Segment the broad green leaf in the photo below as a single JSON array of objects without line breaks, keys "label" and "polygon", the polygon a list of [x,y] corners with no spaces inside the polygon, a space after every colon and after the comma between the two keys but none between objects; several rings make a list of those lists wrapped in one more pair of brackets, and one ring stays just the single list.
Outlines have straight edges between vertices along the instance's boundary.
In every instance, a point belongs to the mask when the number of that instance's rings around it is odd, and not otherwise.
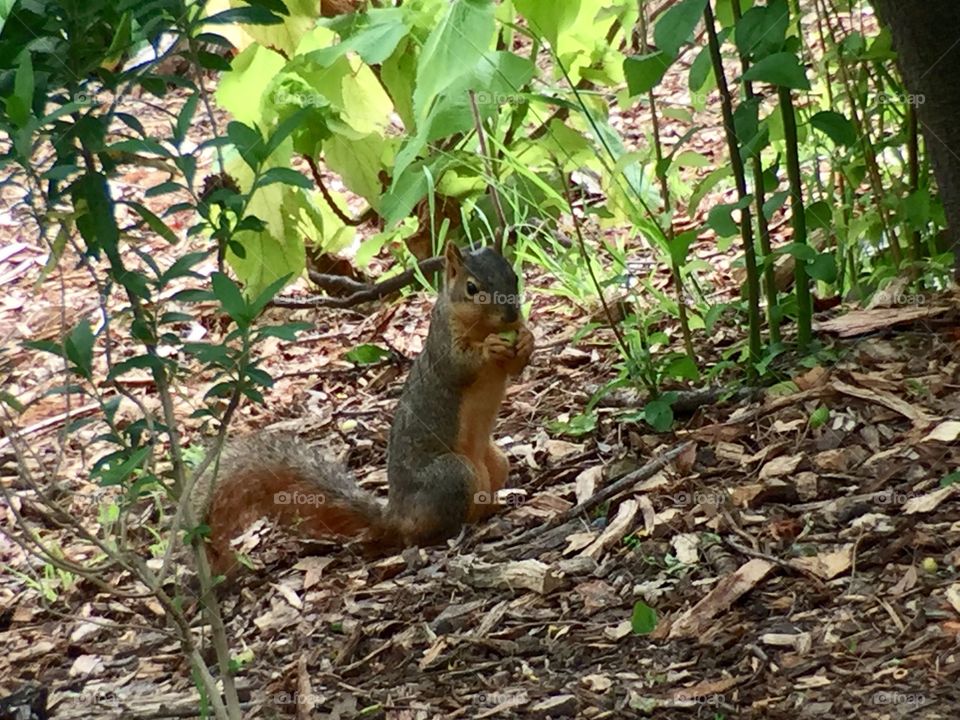
[{"label": "broad green leaf", "polygon": [[829,407],[820,404],[810,415],[809,422],[810,427],[814,429],[821,427],[828,422],[830,416]]},{"label": "broad green leaf", "polygon": [[235,120],[251,125],[263,122],[263,115],[260,101],[276,76],[280,74],[286,64],[285,59],[275,51],[253,44],[233,59],[231,71],[221,76],[216,92],[216,99],[219,105],[229,111]]},{"label": "broad green leaf", "polygon": [[707,224],[712,229],[721,237],[727,237],[735,235],[739,233],[740,227],[738,223],[734,221],[732,214],[734,210],[742,210],[749,205],[752,200],[752,195],[749,195],[736,203],[717,205],[709,210]]},{"label": "broad green leaf", "polygon": [[773,54],[760,60],[743,75],[743,79],[758,82],[762,82],[793,89],[807,90],[811,88],[809,81],[806,76],[805,70],[794,53],[782,52]]},{"label": "broad green leaf", "polygon": [[332,46],[311,52],[308,57],[312,61],[324,66],[328,65],[340,56],[348,52],[356,52],[367,65],[379,65],[392,55],[401,40],[409,34],[411,29],[406,20],[407,14],[404,8],[372,8],[362,13],[345,14],[322,22],[327,27],[340,35],[340,42]]},{"label": "broad green leaf", "polygon": [[483,56],[474,68],[448,85],[438,97],[424,125],[425,141],[430,141],[467,131],[475,126],[469,93],[473,90],[480,117],[486,119],[497,113],[502,105],[508,102],[518,102],[523,89],[533,76],[535,68],[530,60],[506,51],[494,51]]},{"label": "broad green leaf", "polygon": [[631,96],[645,94],[657,86],[672,63],[673,57],[662,51],[658,51],[647,55],[626,57],[623,62],[623,69],[627,82],[629,92]]},{"label": "broad green leaf", "polygon": [[399,175],[395,175],[393,184],[389,191],[382,197],[381,212],[384,218],[385,227],[389,228],[408,216],[416,205],[428,192],[430,185],[429,176],[439,177],[453,161],[450,157],[440,156],[414,162]]},{"label": "broad green leaf", "polygon": [[389,350],[373,344],[364,344],[355,347],[345,354],[346,359],[358,365],[364,365],[375,364],[391,356]]},{"label": "broad green leaf", "polygon": [[259,131],[239,121],[231,121],[227,127],[227,134],[237,151],[250,168],[256,169],[261,165],[266,155],[266,146]]},{"label": "broad green leaf", "polygon": [[948,474],[941,479],[940,482],[941,487],[949,487],[960,483],[960,471],[953,471]]},{"label": "broad green leaf", "polygon": [[558,40],[560,32],[569,28],[576,18],[580,10],[582,0],[551,0],[547,2],[540,0],[514,0],[515,7],[525,18],[531,30],[537,35],[546,39],[555,50],[558,46]]},{"label": "broad green leaf", "polygon": [[239,326],[244,327],[248,325],[252,319],[246,302],[239,288],[229,276],[220,272],[214,272],[211,277],[212,288],[216,298],[220,303],[223,309]]},{"label": "broad green leaf", "polygon": [[258,332],[258,338],[275,337],[290,342],[295,342],[299,333],[304,332],[313,328],[313,324],[305,322],[294,322],[281,325],[269,326],[260,328]]},{"label": "broad green leaf", "polygon": [[758,59],[782,49],[784,44],[789,23],[790,15],[786,0],[769,0],[768,5],[755,7],[746,12],[736,25],[735,40],[739,53],[745,57]]},{"label": "broad green leaf", "polygon": [[672,7],[658,20],[654,29],[654,40],[657,48],[671,57],[676,57],[681,47],[691,38],[698,23],[702,19],[707,0],[683,0]]},{"label": "broad green leaf", "polygon": [[691,245],[696,239],[698,234],[697,230],[689,230],[674,236],[672,243],[670,243],[669,248],[672,262],[681,267],[686,264],[687,254]]},{"label": "broad green leaf", "polygon": [[811,125],[825,134],[838,146],[851,146],[857,143],[857,136],[855,128],[852,122],[840,113],[831,110],[819,112],[810,118]]},{"label": "broad green leaf", "polygon": [[473,69],[487,52],[495,31],[493,0],[453,0],[439,25],[433,30],[425,43],[418,62],[416,87],[413,99],[414,115],[418,124],[425,121],[440,93],[461,75]]},{"label": "broad green leaf", "polygon": [[652,633],[656,628],[658,621],[656,611],[643,601],[636,601],[631,618],[631,627],[634,634],[641,635],[646,635]]},{"label": "broad green leaf", "polygon": [[810,277],[816,280],[831,284],[836,281],[837,271],[835,253],[831,251],[817,254],[813,261],[807,263],[807,272]]},{"label": "broad green leaf", "polygon": [[818,229],[833,227],[833,212],[829,203],[825,200],[821,200],[806,207],[805,212],[806,222],[808,233]]},{"label": "broad green leaf", "polygon": [[377,133],[355,140],[337,134],[324,143],[324,158],[326,166],[341,177],[345,186],[351,191],[364,198],[375,208],[379,208],[383,191],[380,173],[388,168],[387,162],[389,141]]},{"label": "broad green leaf", "polygon": [[673,424],[674,416],[672,408],[670,404],[664,400],[660,399],[648,402],[644,408],[644,419],[651,428],[658,432],[665,432],[669,430]]}]

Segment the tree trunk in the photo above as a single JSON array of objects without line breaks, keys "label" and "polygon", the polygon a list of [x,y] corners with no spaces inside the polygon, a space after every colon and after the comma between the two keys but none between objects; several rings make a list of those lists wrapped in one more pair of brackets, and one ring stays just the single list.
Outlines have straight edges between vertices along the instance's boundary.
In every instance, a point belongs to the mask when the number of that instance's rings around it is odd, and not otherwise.
[{"label": "tree trunk", "polygon": [[954,256],[955,277],[960,281],[960,2],[956,0],[872,0],[879,17],[891,30],[906,88],[916,106],[917,113],[939,186],[948,224],[948,236]]}]

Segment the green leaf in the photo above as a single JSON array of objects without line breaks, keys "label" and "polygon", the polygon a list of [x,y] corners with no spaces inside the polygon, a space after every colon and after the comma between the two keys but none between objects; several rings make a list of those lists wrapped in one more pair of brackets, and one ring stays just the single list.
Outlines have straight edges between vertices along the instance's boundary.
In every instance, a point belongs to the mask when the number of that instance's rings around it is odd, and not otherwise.
[{"label": "green leaf", "polygon": [[64,343],[64,350],[67,357],[81,376],[87,379],[92,379],[92,375],[94,336],[90,323],[86,320],[82,320],[73,330]]},{"label": "green leaf", "polygon": [[806,207],[805,212],[806,222],[808,233],[818,229],[833,227],[833,212],[831,206],[827,201],[822,200]]},{"label": "green leaf", "polygon": [[113,365],[108,374],[107,379],[112,380],[134,369],[162,369],[163,363],[159,358],[153,355],[140,355],[119,362]]},{"label": "green leaf", "polygon": [[231,121],[227,127],[227,134],[240,155],[250,168],[256,170],[266,156],[266,147],[259,131],[238,121]]},{"label": "green leaf", "polygon": [[765,217],[769,220],[772,218],[776,211],[780,209],[785,203],[790,194],[789,191],[780,191],[770,196],[764,203],[763,209]]},{"label": "green leaf", "polygon": [[364,365],[375,364],[391,356],[389,350],[373,344],[363,344],[353,348],[345,354],[346,359],[358,365]]},{"label": "green leaf", "polygon": [[769,0],[768,5],[755,7],[747,11],[736,25],[735,32],[735,41],[740,55],[749,58],[760,58],[783,49],[790,18],[786,0]]},{"label": "green leaf", "polygon": [[674,358],[666,364],[664,371],[667,376],[675,379],[695,381],[699,379],[700,374],[696,364],[690,356],[684,354]]},{"label": "green leaf", "polygon": [[225,312],[241,327],[248,326],[251,320],[249,309],[239,288],[229,276],[220,272],[214,272],[211,277],[211,281],[214,294]]},{"label": "green leaf", "polygon": [[302,188],[308,190],[314,187],[313,181],[294,169],[282,167],[275,167],[270,169],[259,177],[254,189],[264,187],[274,183],[281,183]]},{"label": "green leaf", "polygon": [[953,471],[941,479],[940,482],[941,487],[949,487],[960,483],[960,471]]},{"label": "green leaf", "polygon": [[576,415],[567,422],[553,421],[548,422],[547,426],[550,431],[555,433],[578,437],[591,433],[596,430],[597,424],[597,416],[595,412],[589,412]]},{"label": "green leaf", "polygon": [[807,273],[812,279],[832,284],[836,281],[837,275],[837,271],[835,253],[831,251],[817,254],[812,261],[807,263]]},{"label": "green leaf", "polygon": [[699,209],[700,204],[708,193],[722,181],[732,176],[733,172],[730,164],[724,164],[710,172],[695,188],[688,203],[688,212],[691,217],[696,215]]},{"label": "green leaf", "polygon": [[280,24],[284,22],[283,18],[263,7],[250,6],[246,7],[233,8],[222,11],[204,19],[201,23],[210,25],[227,24],[268,25]]},{"label": "green leaf", "polygon": [[662,79],[665,73],[672,63],[673,58],[661,50],[647,55],[626,57],[623,62],[623,69],[630,95],[634,96],[646,93],[653,89]]},{"label": "green leaf", "polygon": [[175,141],[178,146],[182,143],[190,129],[194,118],[200,97],[199,93],[195,93],[189,96],[178,116],[174,134]]},{"label": "green leaf", "polygon": [[445,88],[462,75],[475,67],[488,50],[495,31],[493,0],[453,0],[443,18],[427,39],[420,56],[417,69],[417,82],[413,100],[415,118],[419,124],[425,121],[436,99]]},{"label": "green leaf", "polygon": [[582,4],[581,0],[551,0],[547,3],[542,0],[514,0],[515,7],[525,18],[530,29],[537,35],[546,39],[556,51],[560,33],[570,27],[576,19]]},{"label": "green leaf", "polygon": [[855,145],[857,141],[857,135],[853,123],[843,115],[834,111],[821,111],[810,118],[811,125],[825,134],[837,145],[847,147]]},{"label": "green leaf", "polygon": [[674,236],[669,248],[672,262],[678,266],[682,267],[686,264],[687,254],[691,245],[697,238],[698,234],[697,230],[690,230]]},{"label": "green leaf", "polygon": [[260,313],[286,283],[288,282],[292,275],[286,275],[276,279],[260,292],[256,298],[249,306],[249,311],[252,318],[258,316]]},{"label": "green leaf", "polygon": [[690,39],[698,23],[702,19],[707,0],[683,0],[665,13],[657,22],[654,31],[654,39],[656,47],[671,57],[676,57],[682,45]]},{"label": "green leaf", "polygon": [[652,608],[642,601],[637,601],[634,606],[631,621],[631,627],[634,634],[641,635],[645,635],[649,634],[655,630],[658,621],[656,611]]},{"label": "green leaf", "polygon": [[30,51],[25,51],[15,74],[13,95],[7,98],[6,105],[7,112],[12,122],[19,127],[23,127],[27,125],[32,115],[32,108],[35,85],[32,57]]},{"label": "green leaf", "polygon": [[[100,486],[109,486],[118,485],[130,477],[131,474],[140,467],[147,455],[151,450],[150,446],[145,446],[135,450],[118,465],[107,467],[101,466],[91,474],[100,478]],[[123,456],[117,455],[117,460]]]},{"label": "green leaf", "polygon": [[729,204],[722,204],[709,209],[707,225],[712,229],[721,237],[729,237],[738,234],[740,230],[739,224],[733,220],[732,214],[734,210],[743,210],[749,203],[752,199],[752,194],[735,203]]},{"label": "green leaf", "polygon": [[122,201],[121,203],[133,208],[147,224],[151,230],[159,235],[171,244],[177,244],[178,238],[171,228],[161,219],[144,205],[135,201]]},{"label": "green leaf", "polygon": [[644,408],[644,419],[651,428],[658,432],[665,432],[669,430],[673,424],[674,416],[671,404],[661,398],[647,403]]},{"label": "green leaf", "polygon": [[313,324],[305,322],[294,322],[281,325],[268,326],[261,328],[258,333],[258,338],[261,339],[269,337],[275,337],[290,342],[296,341],[298,334],[314,328]]},{"label": "green leaf", "polygon": [[743,79],[758,82],[763,82],[792,89],[809,90],[811,86],[806,76],[805,70],[794,53],[782,52],[766,57],[756,63],[743,75]]},{"label": "green leaf", "polygon": [[407,14],[403,8],[371,8],[364,12],[346,14],[321,22],[326,26],[340,35],[341,42],[330,47],[313,51],[307,55],[309,60],[325,67],[347,52],[356,52],[366,65],[379,65],[393,54],[401,40],[410,33],[410,27],[407,22]]},{"label": "green leaf", "polygon": [[814,429],[821,427],[827,423],[829,419],[829,409],[827,406],[819,405],[810,416],[809,421],[810,427]]}]

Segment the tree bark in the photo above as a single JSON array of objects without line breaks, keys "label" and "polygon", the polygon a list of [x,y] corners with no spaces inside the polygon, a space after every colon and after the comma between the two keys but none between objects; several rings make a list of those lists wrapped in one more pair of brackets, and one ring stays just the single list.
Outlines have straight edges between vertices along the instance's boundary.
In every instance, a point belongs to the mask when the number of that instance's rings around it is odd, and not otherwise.
[{"label": "tree bark", "polygon": [[960,282],[960,2],[956,0],[871,0],[879,17],[891,31],[905,85],[916,110],[936,176],[948,224],[948,239],[954,255],[955,276]]}]

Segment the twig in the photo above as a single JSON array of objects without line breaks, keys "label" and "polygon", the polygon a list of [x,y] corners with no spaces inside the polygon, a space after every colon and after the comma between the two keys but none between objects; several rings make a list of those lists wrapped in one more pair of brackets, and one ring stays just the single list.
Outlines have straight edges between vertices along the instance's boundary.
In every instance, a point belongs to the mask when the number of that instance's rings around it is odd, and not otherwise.
[{"label": "twig", "polygon": [[572,508],[551,518],[545,523],[505,542],[501,547],[511,547],[531,540],[558,526],[566,523],[591,510],[639,482],[650,478],[694,445],[690,440],[671,449],[637,470],[628,473],[615,480],[595,494]]},{"label": "twig", "polygon": [[479,142],[482,159],[486,167],[486,171],[489,176],[488,188],[496,216],[500,227],[495,239],[495,248],[498,253],[503,253],[503,243],[507,230],[507,224],[506,217],[501,204],[499,194],[495,183],[496,178],[492,164],[492,159],[488,151],[485,133],[474,90],[469,90],[469,97]]},{"label": "twig", "polygon": [[99,403],[91,403],[75,409],[66,411],[37,422],[21,430],[14,430],[14,436],[0,438],[0,450],[4,449],[8,446],[12,446],[13,441],[13,437],[24,438],[28,436],[58,425],[68,420],[88,415],[100,408]]},{"label": "twig", "polygon": [[356,219],[351,218],[344,213],[335,202],[324,183],[318,166],[315,160],[312,156],[304,154],[302,156],[307,163],[311,171],[313,178],[325,200],[332,211],[342,222],[349,226],[356,227],[366,222],[372,218],[375,213],[374,208],[369,208]]},{"label": "twig", "polygon": [[417,266],[400,274],[377,283],[363,286],[363,290],[358,290],[343,298],[323,296],[302,299],[286,297],[275,297],[270,304],[276,307],[289,308],[317,308],[321,307],[342,308],[350,308],[365,302],[381,299],[405,287],[416,279],[418,272],[425,274],[442,269],[444,261],[443,257],[437,256],[419,262]]}]

